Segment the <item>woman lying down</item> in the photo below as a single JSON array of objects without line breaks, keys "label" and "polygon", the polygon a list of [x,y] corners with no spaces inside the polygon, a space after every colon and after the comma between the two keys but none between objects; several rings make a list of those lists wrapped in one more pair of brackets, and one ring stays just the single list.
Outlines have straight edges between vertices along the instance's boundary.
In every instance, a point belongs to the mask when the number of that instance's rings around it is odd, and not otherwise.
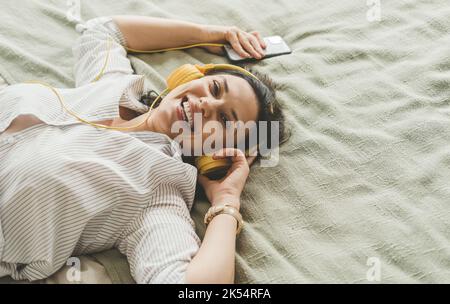
[{"label": "woman lying down", "polygon": [[[240,227],[240,196],[249,173],[250,160],[235,146],[216,151],[215,159],[222,159],[229,154],[232,164],[225,178],[214,180],[198,174],[197,169],[181,156],[188,141],[192,150],[201,147],[208,136],[202,130],[179,142],[174,140],[182,130],[173,132],[172,124],[183,120],[194,130],[197,123],[215,122],[224,125],[229,122],[282,121],[282,114],[274,98],[274,91],[266,77],[254,77],[242,70],[213,68],[203,71],[206,76],[183,83],[172,89],[148,116],[149,106],[144,102],[150,97],[144,90],[144,77],[133,73],[126,49],[149,50],[178,47],[198,43],[229,43],[240,55],[260,59],[264,54],[264,43],[257,32],[248,33],[233,27],[208,26],[148,17],[119,16],[98,18],[76,27],[82,34],[74,47],[76,89],[58,89],[59,98],[87,121],[110,127],[124,127],[123,131],[111,130],[82,123],[62,107],[57,95],[48,87],[34,83],[12,85],[0,91],[0,277],[9,276],[17,280],[36,280],[47,278],[63,266],[70,257],[101,251],[115,247],[127,257],[133,278],[139,283],[232,283],[234,279],[234,263],[236,232]],[[190,216],[198,177],[211,204],[220,208],[210,209],[206,234],[201,244]],[[103,69],[102,78],[97,77]]]}]

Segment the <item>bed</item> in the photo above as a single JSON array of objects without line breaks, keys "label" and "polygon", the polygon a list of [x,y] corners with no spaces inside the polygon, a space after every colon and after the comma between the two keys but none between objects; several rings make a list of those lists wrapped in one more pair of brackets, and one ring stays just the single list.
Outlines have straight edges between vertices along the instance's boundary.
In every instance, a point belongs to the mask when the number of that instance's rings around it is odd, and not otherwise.
[{"label": "bed", "polygon": [[[450,283],[450,6],[444,1],[388,1],[384,0],[354,1],[271,0],[267,1],[163,1],[82,1],[79,14],[84,21],[102,15],[135,14],[182,19],[202,23],[236,25],[245,29],[257,29],[264,35],[281,35],[293,49],[293,54],[269,59],[254,65],[255,70],[271,75],[281,87],[278,96],[285,109],[291,134],[289,141],[281,147],[279,164],[272,168],[253,167],[242,200],[242,213],[247,225],[237,241],[236,283],[433,283]],[[48,0],[21,1],[3,0],[0,12],[0,75],[10,84],[39,78],[60,87],[73,87],[71,46],[78,35],[74,29],[77,15],[76,1]],[[130,56],[136,72],[147,76],[149,83],[157,90],[164,89],[164,78],[174,68],[184,63],[226,62],[224,58],[195,49],[161,54]],[[132,283],[125,258],[113,250],[82,258],[82,283]],[[199,190],[192,215],[197,224],[198,233],[202,238],[205,228],[201,219],[209,206],[204,196]],[[43,283],[67,283],[67,267]]]}]

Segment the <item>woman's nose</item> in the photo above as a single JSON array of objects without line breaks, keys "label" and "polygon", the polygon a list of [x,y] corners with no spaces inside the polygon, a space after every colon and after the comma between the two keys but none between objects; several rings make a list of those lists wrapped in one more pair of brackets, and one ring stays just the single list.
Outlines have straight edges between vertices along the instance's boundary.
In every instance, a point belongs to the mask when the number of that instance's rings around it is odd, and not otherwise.
[{"label": "woman's nose", "polygon": [[203,116],[205,119],[210,118],[214,112],[212,103],[206,98],[200,98],[199,101],[199,107],[201,111]]}]

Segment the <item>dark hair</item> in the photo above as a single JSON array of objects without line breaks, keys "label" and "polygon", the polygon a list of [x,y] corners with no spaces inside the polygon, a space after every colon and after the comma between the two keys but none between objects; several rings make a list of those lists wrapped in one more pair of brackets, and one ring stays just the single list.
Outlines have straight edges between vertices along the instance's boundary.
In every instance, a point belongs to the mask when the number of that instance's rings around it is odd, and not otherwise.
[{"label": "dark hair", "polygon": [[[257,121],[267,121],[267,129],[266,133],[268,138],[267,148],[271,149],[275,148],[270,141],[272,136],[271,131],[271,123],[276,121],[279,122],[279,144],[286,142],[288,138],[288,133],[285,128],[285,118],[281,106],[276,97],[276,91],[279,87],[275,84],[271,78],[264,74],[259,73],[250,69],[246,69],[258,78],[257,79],[236,70],[213,70],[205,75],[213,75],[224,74],[236,76],[245,79],[250,85],[254,91],[258,99],[259,111]],[[149,105],[153,102],[158,95],[155,91],[149,91],[141,97],[140,102],[144,104]],[[258,132],[260,131],[258,125]]]}]

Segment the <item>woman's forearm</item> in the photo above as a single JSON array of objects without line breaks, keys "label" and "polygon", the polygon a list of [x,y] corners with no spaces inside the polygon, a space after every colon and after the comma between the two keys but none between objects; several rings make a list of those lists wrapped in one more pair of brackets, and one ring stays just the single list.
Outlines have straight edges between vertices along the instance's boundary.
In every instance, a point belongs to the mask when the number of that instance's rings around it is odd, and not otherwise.
[{"label": "woman's forearm", "polygon": [[114,16],[113,19],[126,39],[129,48],[140,50],[152,50],[176,47],[199,43],[212,42],[223,42],[224,38],[223,34],[220,30],[220,27],[208,26],[183,21],[143,16],[125,16]]},{"label": "woman's forearm", "polygon": [[201,247],[196,255],[189,265],[186,276],[186,283],[191,284],[229,284],[234,283],[235,255],[235,249],[237,222],[232,216],[225,214],[219,214],[209,224],[204,238]]}]

